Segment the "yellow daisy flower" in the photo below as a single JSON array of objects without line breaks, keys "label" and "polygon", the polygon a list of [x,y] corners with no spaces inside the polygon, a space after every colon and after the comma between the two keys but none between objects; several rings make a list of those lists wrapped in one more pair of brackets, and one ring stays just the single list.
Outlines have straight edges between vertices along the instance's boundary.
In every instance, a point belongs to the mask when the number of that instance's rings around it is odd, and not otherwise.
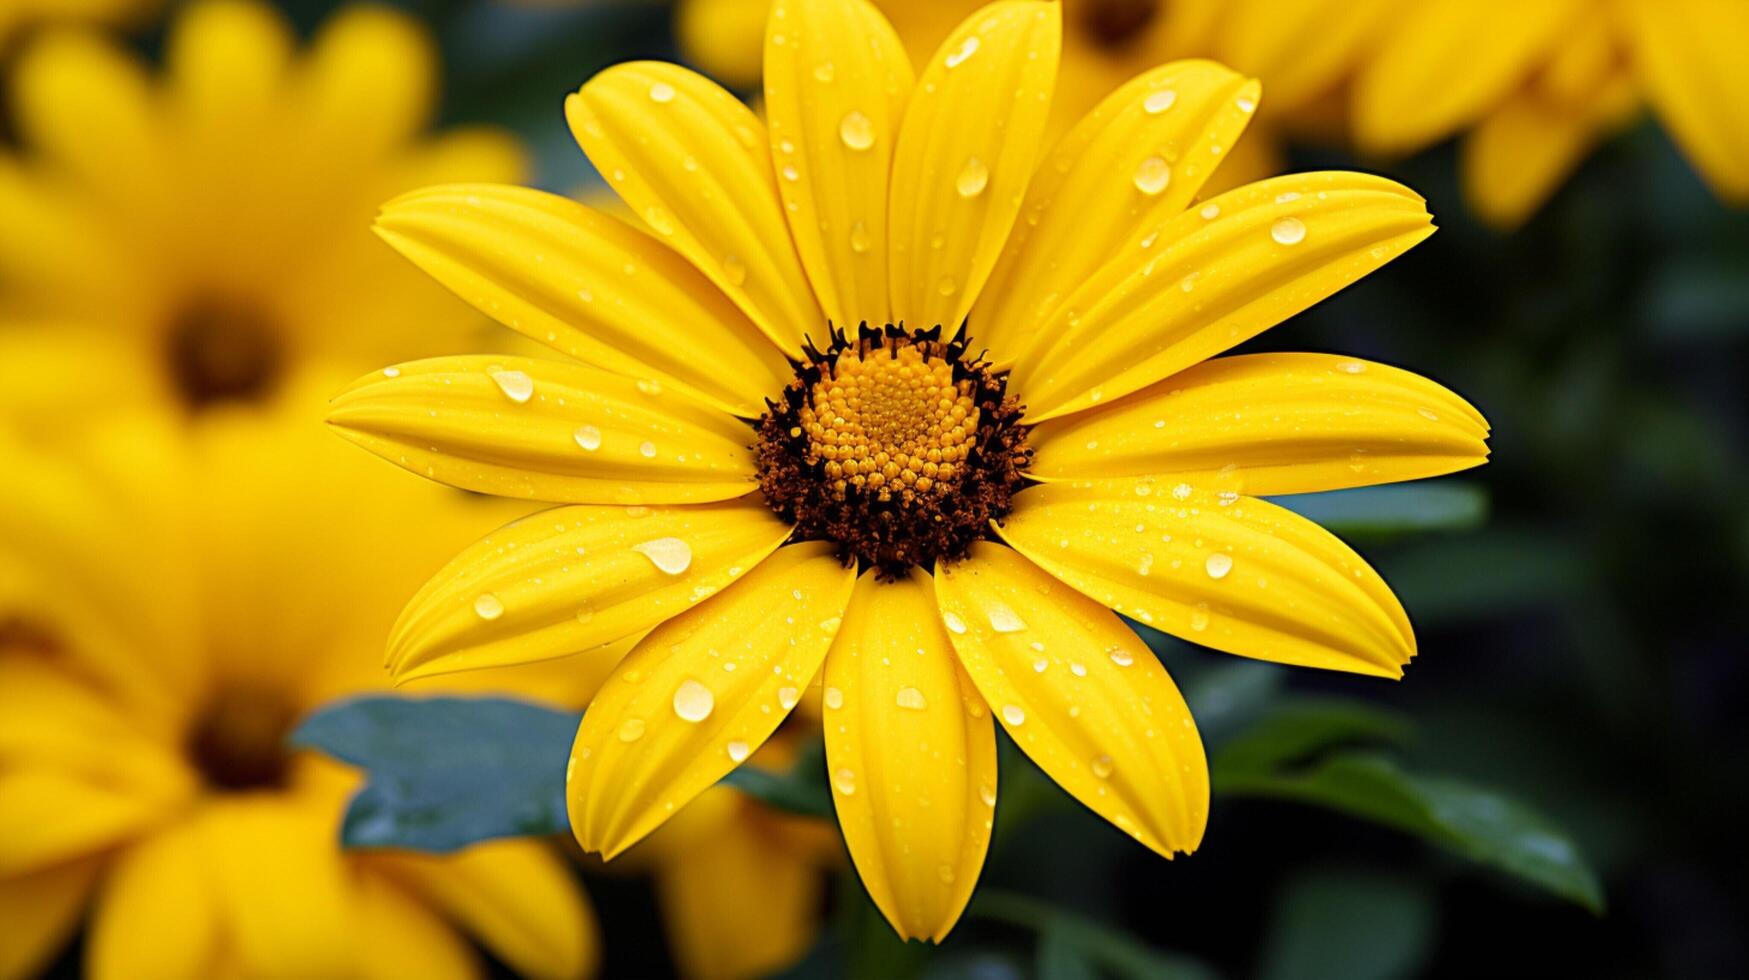
[{"label": "yellow daisy flower", "polygon": [[1596,144],[1630,119],[1644,97],[1718,197],[1739,205],[1749,203],[1749,108],[1738,95],[1749,86],[1749,68],[1738,52],[1749,35],[1749,5],[1733,0],[1539,0],[1518,4],[1480,4],[1457,0],[1421,0],[1385,20],[1353,82],[1353,130],[1361,146],[1376,152],[1409,153],[1463,131],[1463,176],[1466,194],[1484,218],[1499,225],[1515,225],[1531,215]]},{"label": "yellow daisy flower", "polygon": [[268,398],[296,371],[320,359],[344,358],[352,373],[409,344],[429,343],[433,352],[460,341],[478,317],[409,270],[363,230],[363,222],[385,196],[438,180],[519,178],[519,148],[498,132],[461,128],[431,139],[418,136],[432,108],[436,70],[431,42],[412,19],[379,7],[354,7],[329,20],[302,56],[283,17],[256,0],[201,0],[185,9],[167,36],[165,76],[156,81],[136,58],[99,34],[67,28],[44,32],[23,50],[7,85],[22,150],[0,150],[0,318],[11,323],[3,338],[20,358],[126,357],[162,396],[187,406]]},{"label": "yellow daisy flower", "polygon": [[1041,157],[1062,36],[1061,7],[1036,0],[998,1],[961,23],[915,77],[898,35],[865,0],[779,0],[770,13],[763,78],[768,125],[716,84],[677,66],[641,61],[604,70],[566,102],[581,147],[649,228],[648,233],[561,198],[513,187],[466,185],[417,191],[386,205],[377,229],[392,245],[482,309],[574,360],[454,356],[388,367],[337,396],[329,419],[343,436],[416,472],[472,490],[569,504],[511,524],[463,552],[410,602],[390,638],[389,666],[402,679],[558,657],[648,630],[593,700],[576,737],[568,786],[573,831],[585,848],[612,857],[646,835],[756,751],[818,678],[836,812],[858,874],[901,936],[944,937],[970,896],[987,847],[996,789],[994,721],[1046,772],[1085,804],[1164,856],[1196,847],[1206,822],[1209,777],[1194,723],[1167,673],[1117,612],[1220,651],[1394,678],[1415,651],[1404,610],[1365,561],[1318,526],[1259,498],[1446,474],[1484,461],[1486,422],[1456,394],[1397,368],[1318,353],[1213,357],[1354,282],[1433,232],[1422,198],[1391,181],[1347,172],[1279,177],[1198,202],[1199,190],[1252,115],[1256,83],[1208,61],[1165,64],[1123,84]]},{"label": "yellow daisy flower", "polygon": [[[502,510],[338,459],[300,415],[215,419],[188,448],[172,425],[142,419],[66,433],[53,457],[0,438],[0,464],[11,477],[0,505],[0,923],[0,977],[29,976],[54,957],[88,911],[85,966],[93,977],[173,976],[448,977],[475,975],[482,967],[463,935],[472,935],[521,973],[575,977],[588,971],[597,947],[593,916],[560,856],[542,841],[494,841],[443,857],[381,852],[341,853],[339,821],[358,778],[319,756],[285,754],[279,741],[305,711],[336,697],[384,686],[365,651],[378,645],[389,624],[377,607],[397,600],[447,545],[477,531]],[[492,683],[568,699],[578,696],[564,684],[499,675]],[[394,519],[418,522],[415,540],[388,531]]]}]

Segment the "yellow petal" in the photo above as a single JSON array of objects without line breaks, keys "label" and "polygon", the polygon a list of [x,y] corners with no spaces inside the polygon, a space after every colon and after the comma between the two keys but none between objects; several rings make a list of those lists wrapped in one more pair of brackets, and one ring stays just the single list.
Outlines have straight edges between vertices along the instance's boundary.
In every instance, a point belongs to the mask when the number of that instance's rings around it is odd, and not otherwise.
[{"label": "yellow petal", "polygon": [[770,976],[795,964],[813,944],[820,927],[824,873],[763,822],[748,801],[729,787],[712,787],[664,827],[662,833],[686,820],[715,794],[729,797],[728,819],[714,821],[696,845],[671,854],[657,867],[656,880],[668,940],[681,975],[699,980],[734,980]]},{"label": "yellow petal", "polygon": [[433,42],[416,19],[385,7],[359,6],[340,10],[320,27],[294,81],[298,104],[292,124],[300,126],[310,144],[323,147],[326,158],[318,164],[327,168],[349,162],[373,163],[415,138],[429,115],[436,92],[436,60]]},{"label": "yellow petal", "polygon": [[1457,395],[1431,381],[1393,367],[1325,354],[1256,354],[1205,361],[1120,401],[1043,423],[1028,435],[1035,454],[1028,475],[1045,482],[1173,475],[1193,484],[1258,495],[1303,493],[1430,477],[1482,464],[1487,458],[1487,425],[1478,412]]},{"label": "yellow petal", "polygon": [[1741,96],[1749,86],[1749,64],[1742,56],[1743,39],[1749,36],[1749,5],[1727,0],[1634,0],[1626,5],[1631,18],[1636,65],[1650,101],[1682,149],[1718,195],[1738,205],[1749,201],[1749,106]]},{"label": "yellow petal", "polygon": [[1474,128],[1461,143],[1461,170],[1466,200],[1484,220],[1495,227],[1509,229],[1521,224],[1542,205],[1603,135],[1600,123],[1589,114],[1553,105],[1531,93],[1521,93],[1506,100]]},{"label": "yellow petal", "polygon": [[170,32],[165,55],[172,99],[179,115],[203,141],[221,137],[228,128],[247,121],[250,125],[241,135],[262,130],[269,120],[249,119],[274,103],[292,55],[294,35],[284,17],[260,0],[205,0],[188,5]]},{"label": "yellow petal", "polygon": [[735,89],[751,89],[760,81],[762,44],[770,4],[768,0],[679,0],[675,5],[673,31],[686,60],[697,66],[707,75]]},{"label": "yellow petal", "polygon": [[14,104],[23,141],[65,174],[96,192],[107,207],[135,211],[145,204],[161,203],[166,163],[158,129],[161,124],[160,109],[143,66],[117,46],[92,33],[67,31],[46,34],[27,49],[14,70]]},{"label": "yellow petal", "polygon": [[653,830],[677,810],[729,772],[771,736],[813,678],[840,623],[855,578],[825,542],[812,542],[781,549],[733,587],[652,630],[604,685],[585,714],[573,748],[567,795],[573,832],[584,848],[612,858]]},{"label": "yellow petal", "polygon": [[1329,93],[1369,53],[1379,33],[1400,6],[1395,0],[1228,0],[1215,56],[1222,62],[1266,80],[1268,97],[1273,109],[1291,111]]},{"label": "yellow petal", "polygon": [[764,128],[755,115],[727,91],[689,70],[655,61],[620,64],[600,73],[565,101],[567,117],[577,142],[614,189],[657,235],[701,270],[791,357],[799,357],[806,336],[824,343],[825,323],[794,248],[779,199]]},{"label": "yellow petal", "polygon": [[208,866],[198,822],[184,820],[125,849],[110,868],[94,911],[87,964],[93,977],[104,980],[140,977],[142,969],[157,977],[170,978],[209,975],[217,960],[222,939],[217,888]]},{"label": "yellow petal", "polygon": [[760,500],[751,498],[721,504],[692,507],[620,507],[583,505],[551,509],[509,524],[461,552],[411,599],[391,634],[387,664],[398,679],[547,660],[597,648],[648,629],[731,583],[779,546],[790,531]]},{"label": "yellow petal", "polygon": [[852,332],[862,321],[878,326],[889,322],[887,227],[888,179],[899,125],[913,81],[912,67],[898,38],[879,11],[865,0],[778,0],[772,6],[765,44],[765,107],[781,193],[796,246],[828,321]]},{"label": "yellow petal", "polygon": [[934,591],[926,574],[914,568],[907,579],[883,583],[872,570],[859,579],[840,641],[833,646],[825,672],[827,696],[823,725],[835,807],[851,858],[872,900],[902,938],[941,941],[957,922],[975,886],[988,848],[997,781],[994,730],[983,702],[958,667],[936,609]]},{"label": "yellow petal", "polygon": [[643,232],[568,199],[534,190],[500,185],[466,184],[417,190],[386,205],[375,227],[386,241],[476,307],[527,336],[581,360],[629,377],[650,378],[693,394],[726,411],[746,417],[756,417],[792,376],[787,362],[755,325],[695,268]]},{"label": "yellow petal", "polygon": [[[534,977],[575,977],[593,973],[600,954],[600,937],[595,917],[586,897],[557,854],[544,841],[511,839],[480,843],[450,855],[373,854],[369,860],[465,928],[518,974]],[[414,971],[402,971],[402,975],[419,975]]]},{"label": "yellow petal", "polygon": [[1353,173],[1327,172],[1273,178],[1230,191],[1143,233],[1139,247],[1123,251],[1090,277],[1041,328],[1051,343],[1033,348],[1014,368],[1010,386],[1027,406],[1027,422],[1038,422],[1134,392],[1227,349],[1300,312],[1373,271],[1433,232],[1423,199],[1393,181]]},{"label": "yellow petal", "polygon": [[[6,923],[6,941],[0,944],[0,977],[19,978],[41,975],[79,923],[86,901],[105,862],[102,857],[57,865],[29,875],[0,879],[0,922]],[[92,975],[99,980],[109,979],[94,971]]]},{"label": "yellow petal", "polygon": [[1241,656],[1395,678],[1416,650],[1407,616],[1384,582],[1357,554],[1325,530],[1287,510],[1258,499],[1167,481],[1109,481],[1092,485],[1048,484],[1023,491],[1000,534],[1015,548],[1061,580],[1109,608],[1184,639]]},{"label": "yellow petal", "polygon": [[339,976],[349,972],[356,944],[369,940],[354,933],[350,907],[351,890],[339,846],[339,813],[310,802],[266,796],[244,796],[215,799],[201,821],[205,843],[205,864],[214,876],[229,954],[234,955],[245,975],[273,977]]},{"label": "yellow petal", "polygon": [[1377,55],[1362,68],[1354,84],[1353,121],[1356,139],[1373,152],[1407,153],[1438,141],[1481,116],[1525,80],[1568,30],[1597,14],[1585,0],[1524,0],[1514,3],[1478,3],[1473,0],[1423,0],[1415,5],[1398,6],[1384,35],[1375,42]]},{"label": "yellow petal", "polygon": [[363,980],[395,980],[413,976],[435,980],[469,980],[482,972],[472,949],[443,919],[400,886],[380,874],[360,873],[356,879],[356,928],[370,939],[360,945],[357,975]]},{"label": "yellow petal", "polygon": [[960,662],[1014,741],[1047,775],[1089,808],[1164,857],[1194,850],[1202,838],[1209,807],[1209,775],[1201,742],[1186,704],[1168,674],[1144,643],[1115,615],[1067,587],[1005,545],[979,541],[966,561],[936,568],[936,592]]},{"label": "yellow petal", "polygon": [[894,317],[917,329],[941,324],[949,336],[958,330],[994,266],[1015,221],[1037,161],[1048,117],[1061,44],[1061,12],[1058,4],[1024,0],[1005,0],[981,8],[952,32],[926,66],[913,93],[900,131],[893,165],[889,234],[890,292]]},{"label": "yellow petal", "polygon": [[500,496],[571,503],[683,503],[722,500],[744,495],[757,487],[751,429],[733,417],[652,383],[569,362],[513,357],[469,355],[410,362],[365,376],[332,400],[327,421],[345,438],[409,470],[453,486]]},{"label": "yellow petal", "polygon": [[978,347],[988,345],[997,364],[1011,363],[1028,346],[1049,341],[1035,329],[1121,248],[1134,247],[1137,228],[1160,223],[1182,211],[1245,129],[1258,102],[1259,84],[1210,61],[1181,61],[1147,71],[1112,93],[1059,142],[1039,167],[1028,188],[1022,221],[1017,224],[975,311],[969,329]]},{"label": "yellow petal", "polygon": [[42,764],[22,765],[10,763],[0,775],[0,877],[27,874],[67,860],[88,856],[136,835],[166,814],[164,801],[116,790]]}]

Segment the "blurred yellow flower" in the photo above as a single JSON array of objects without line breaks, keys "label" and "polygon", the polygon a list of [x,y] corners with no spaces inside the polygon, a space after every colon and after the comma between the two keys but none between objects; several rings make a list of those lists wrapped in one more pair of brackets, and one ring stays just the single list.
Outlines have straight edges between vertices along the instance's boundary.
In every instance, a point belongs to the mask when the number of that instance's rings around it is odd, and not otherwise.
[{"label": "blurred yellow flower", "polygon": [[1738,0],[1536,0],[1509,4],[1472,3],[1467,0],[1421,0],[1385,20],[1353,82],[1353,130],[1361,147],[1380,153],[1407,153],[1463,132],[1463,176],[1466,193],[1482,217],[1503,227],[1517,224],[1534,212],[1599,141],[1628,121],[1644,98],[1717,195],[1733,204],[1749,204],[1749,103],[1740,96],[1749,86],[1749,66],[1740,53],[1749,36],[1749,5]]},{"label": "blurred yellow flower", "polygon": [[485,311],[576,361],[474,356],[407,362],[361,380],[335,400],[329,420],[343,436],[416,472],[475,491],[571,504],[511,524],[463,552],[409,603],[390,639],[390,666],[401,679],[545,659],[648,631],[594,698],[574,744],[568,791],[573,830],[585,848],[612,857],[645,836],[755,752],[823,675],[824,734],[838,818],[854,862],[874,901],[903,937],[945,937],[969,898],[985,855],[996,794],[993,712],[1021,748],[1080,801],[1162,855],[1196,847],[1207,815],[1208,774],[1194,723],[1167,673],[1113,609],[1218,650],[1395,678],[1415,647],[1398,601],[1358,555],[1313,523],[1257,498],[1446,474],[1485,460],[1486,422],[1457,395],[1403,370],[1325,354],[1268,354],[1211,359],[1383,265],[1433,232],[1422,198],[1387,180],[1340,172],[1276,178],[1198,203],[1199,190],[1253,115],[1257,84],[1208,61],[1166,64],[1120,85],[1041,160],[1058,60],[1062,7],[1033,0],[994,3],[960,24],[916,77],[898,36],[864,0],[779,0],[770,14],[763,77],[768,126],[725,90],[681,67],[641,61],[604,70],[566,102],[573,134],[649,233],[553,195],[507,186],[461,185],[414,192],[387,205],[377,227],[388,242]]},{"label": "blurred yellow flower", "polygon": [[0,319],[12,357],[128,359],[124,370],[184,406],[267,398],[301,369],[322,359],[343,359],[353,372],[411,344],[434,352],[463,342],[477,316],[407,270],[364,230],[382,197],[436,180],[518,178],[521,153],[511,139],[494,131],[461,128],[430,139],[419,135],[432,107],[436,78],[432,44],[412,19],[379,7],[352,7],[326,23],[305,55],[296,54],[291,27],[267,5],[253,0],[200,0],[185,9],[167,37],[165,77],[156,81],[136,59],[99,34],[64,28],[43,32],[23,49],[7,85],[23,150],[0,149]]},{"label": "blurred yellow flower", "polygon": [[120,25],[135,23],[163,4],[163,0],[0,0],[0,54],[4,54],[12,40],[25,29],[39,24],[72,21]]},{"label": "blurred yellow flower", "polygon": [[[461,935],[470,933],[520,973],[573,977],[588,972],[597,952],[592,913],[555,850],[539,840],[490,841],[449,857],[340,851],[339,822],[356,776],[317,756],[285,754],[279,742],[305,711],[332,698],[386,685],[375,655],[390,622],[383,614],[451,544],[502,518],[503,509],[354,465],[298,412],[265,417],[222,413],[194,435],[147,416],[66,431],[52,456],[0,438],[0,465],[10,477],[0,503],[0,922],[0,977],[26,976],[52,957],[89,908],[86,966],[93,977],[250,975],[392,977],[467,977],[481,966]],[[491,683],[570,702],[584,693],[563,683],[499,677]]]}]

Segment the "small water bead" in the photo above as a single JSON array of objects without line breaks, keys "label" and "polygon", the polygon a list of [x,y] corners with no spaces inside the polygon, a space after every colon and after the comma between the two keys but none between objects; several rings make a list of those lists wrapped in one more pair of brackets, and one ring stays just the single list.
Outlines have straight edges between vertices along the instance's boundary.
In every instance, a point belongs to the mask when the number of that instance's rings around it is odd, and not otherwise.
[{"label": "small water bead", "polygon": [[926,696],[917,687],[904,687],[897,691],[895,700],[898,707],[909,710],[924,710],[927,706]]},{"label": "small water bead", "polygon": [[1365,372],[1365,365],[1357,361],[1347,361],[1338,365],[1338,370],[1348,374],[1358,375]]},{"label": "small water bead", "polygon": [[733,762],[740,763],[746,760],[750,754],[750,747],[747,742],[739,740],[732,740],[726,744],[725,748],[728,755]]},{"label": "small water bead", "polygon": [[666,236],[674,234],[675,227],[672,217],[664,208],[652,206],[645,211],[645,219],[650,228],[660,234]]},{"label": "small water bead", "polygon": [[967,626],[964,620],[954,612],[949,611],[943,613],[943,620],[947,628],[952,632],[956,634],[963,634],[967,632]]},{"label": "small water bead", "polygon": [[1192,630],[1200,632],[1206,630],[1210,621],[1209,609],[1207,603],[1200,603],[1191,611],[1190,624]]},{"label": "small water bead", "polygon": [[1171,172],[1169,164],[1160,156],[1149,156],[1138,165],[1133,177],[1134,185],[1144,194],[1150,196],[1158,195],[1166,189],[1170,182]]},{"label": "small water bead", "polygon": [[1249,114],[1255,111],[1257,104],[1255,100],[1247,97],[1240,97],[1235,100],[1236,107],[1243,113]]},{"label": "small water bead", "polygon": [[1233,558],[1226,553],[1216,552],[1210,554],[1205,561],[1205,570],[1209,577],[1216,580],[1222,579],[1230,572],[1233,566]]},{"label": "small water bead", "polygon": [[1215,203],[1211,202],[1204,205],[1199,212],[1200,216],[1205,220],[1213,220],[1219,216],[1221,212],[1220,206]]},{"label": "small water bead", "polygon": [[745,283],[747,276],[747,268],[743,261],[733,255],[723,259],[722,268],[723,276],[730,285],[738,287]]},{"label": "small water bead", "polygon": [[843,795],[849,796],[855,794],[856,784],[854,771],[847,768],[841,768],[833,776],[833,786]]},{"label": "small water bead", "polygon": [[382,374],[386,377],[391,378],[395,378],[400,376],[401,372],[401,368],[390,366],[392,367],[386,367],[382,370]]},{"label": "small water bead", "polygon": [[841,689],[834,687],[827,687],[824,692],[823,697],[823,702],[826,708],[834,710],[841,708],[844,702],[844,696]]},{"label": "small water bead", "polygon": [[658,380],[651,378],[642,378],[635,381],[636,388],[643,394],[651,396],[656,396],[661,394],[663,390],[662,384]]},{"label": "small water bead", "polygon": [[822,62],[814,68],[813,75],[816,80],[821,83],[830,83],[833,79],[835,75],[835,70],[834,65],[830,62]]},{"label": "small water bead", "polygon": [[952,276],[945,276],[938,282],[938,292],[944,296],[951,296],[957,289],[957,284]]},{"label": "small water bead", "polygon": [[575,615],[576,621],[580,624],[586,624],[593,620],[595,613],[594,606],[586,602],[579,607]]},{"label": "small water bead", "polygon": [[1271,229],[1271,238],[1280,245],[1290,246],[1298,244],[1303,241],[1306,236],[1307,230],[1303,221],[1296,217],[1289,216],[1276,220]]},{"label": "small water bead", "polygon": [[1049,666],[1049,662],[1048,658],[1042,657],[1035,659],[1032,665],[1035,672],[1042,673],[1046,671]]},{"label": "small water bead", "polygon": [[1007,704],[1001,710],[1001,714],[1005,723],[1014,726],[1022,725],[1025,721],[1025,714],[1022,708],[1013,704]]},{"label": "small water bead", "polygon": [[657,454],[657,448],[653,442],[645,441],[640,444],[639,449],[640,454],[646,458],[654,458]]},{"label": "small water bead", "polygon": [[1028,626],[1014,610],[1003,604],[998,603],[990,606],[988,610],[989,619],[992,629],[999,633],[1013,633],[1025,630]]},{"label": "small water bead", "polygon": [[1114,763],[1111,756],[1103,754],[1092,759],[1091,770],[1096,777],[1103,779],[1109,778],[1114,770]]},{"label": "small water bead", "polygon": [[1069,665],[1070,672],[1075,676],[1079,677],[1083,677],[1087,675],[1087,668],[1081,663],[1072,661]]},{"label": "small water bead", "polygon": [[849,148],[855,151],[863,151],[871,148],[875,140],[875,131],[870,118],[860,111],[853,110],[844,116],[840,123],[839,132],[842,142]]},{"label": "small water bead", "polygon": [[951,865],[943,864],[938,867],[938,878],[944,884],[950,885],[955,881],[957,876],[955,870]]},{"label": "small water bead", "polygon": [[1174,105],[1177,98],[1176,90],[1166,89],[1154,92],[1147,96],[1143,104],[1145,111],[1149,114],[1158,114],[1166,111]]},{"label": "small water bead", "polygon": [[1276,196],[1275,203],[1282,204],[1300,200],[1302,196],[1298,191],[1287,191]]},{"label": "small water bead", "polygon": [[601,431],[594,425],[584,425],[577,428],[574,432],[574,439],[581,448],[587,451],[594,451],[599,449],[602,441]]},{"label": "small water bead", "polygon": [[1417,413],[1424,418],[1430,421],[1439,421],[1438,414],[1424,407],[1417,409]]},{"label": "small water bead", "polygon": [[503,613],[505,608],[501,600],[494,593],[486,592],[477,596],[473,604],[474,611],[481,619],[489,621],[498,619]]},{"label": "small water bead", "polygon": [[987,167],[979,158],[974,156],[967,160],[956,181],[956,189],[960,196],[967,198],[975,197],[983,192],[988,183],[989,171]]},{"label": "small water bead", "polygon": [[992,807],[996,804],[996,789],[991,783],[981,783],[979,787],[980,798],[985,805]]},{"label": "small water bead", "polygon": [[670,575],[679,575],[686,571],[692,560],[692,552],[690,546],[681,539],[673,537],[664,537],[630,546],[632,550],[644,555],[650,562],[663,572]]},{"label": "small water bead", "polygon": [[779,689],[777,694],[780,706],[785,710],[793,709],[799,701],[800,693],[796,687],[786,686]]},{"label": "small water bead", "polygon": [[853,251],[858,254],[866,254],[872,246],[872,238],[864,221],[858,220],[851,229],[850,244]]},{"label": "small water bead", "polygon": [[1127,667],[1132,665],[1134,661],[1133,655],[1129,651],[1120,647],[1110,650],[1110,658],[1118,667]]},{"label": "small water bead", "polygon": [[527,403],[533,394],[533,382],[529,375],[519,370],[507,370],[495,367],[488,370],[489,375],[506,397],[518,404]]},{"label": "small water bead", "polygon": [[621,723],[617,731],[617,736],[621,742],[630,743],[637,741],[644,735],[646,727],[643,720],[635,718],[630,718]]},{"label": "small water bead", "polygon": [[674,694],[672,702],[675,714],[683,720],[692,723],[701,722],[710,716],[714,708],[714,696],[710,689],[693,679],[687,679],[679,685]]},{"label": "small water bead", "polygon": [[978,51],[981,42],[977,36],[971,36],[966,38],[956,50],[945,57],[945,67],[950,70],[954,69],[971,57]]},{"label": "small water bead", "polygon": [[676,94],[675,89],[667,83],[657,82],[652,85],[649,91],[649,95],[652,101],[661,104],[666,104],[672,102]]}]

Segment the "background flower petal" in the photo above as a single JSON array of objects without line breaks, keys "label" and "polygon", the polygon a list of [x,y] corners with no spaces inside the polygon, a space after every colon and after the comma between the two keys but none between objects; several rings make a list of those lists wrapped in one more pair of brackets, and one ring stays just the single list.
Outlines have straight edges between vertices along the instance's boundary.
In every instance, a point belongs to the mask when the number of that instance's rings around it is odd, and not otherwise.
[{"label": "background flower petal", "polygon": [[1653,106],[1678,143],[1717,194],[1739,205],[1749,201],[1749,104],[1740,96],[1749,86],[1749,64],[1742,56],[1743,39],[1749,36],[1749,5],[1723,0],[1632,0],[1624,4],[1631,29],[1635,66]]},{"label": "background flower petal", "polygon": [[217,967],[225,937],[218,886],[210,867],[199,820],[182,820],[129,846],[116,858],[104,880],[93,915],[87,962],[90,974],[99,980],[119,980],[139,976],[142,970],[159,977],[187,977],[211,975]]}]

